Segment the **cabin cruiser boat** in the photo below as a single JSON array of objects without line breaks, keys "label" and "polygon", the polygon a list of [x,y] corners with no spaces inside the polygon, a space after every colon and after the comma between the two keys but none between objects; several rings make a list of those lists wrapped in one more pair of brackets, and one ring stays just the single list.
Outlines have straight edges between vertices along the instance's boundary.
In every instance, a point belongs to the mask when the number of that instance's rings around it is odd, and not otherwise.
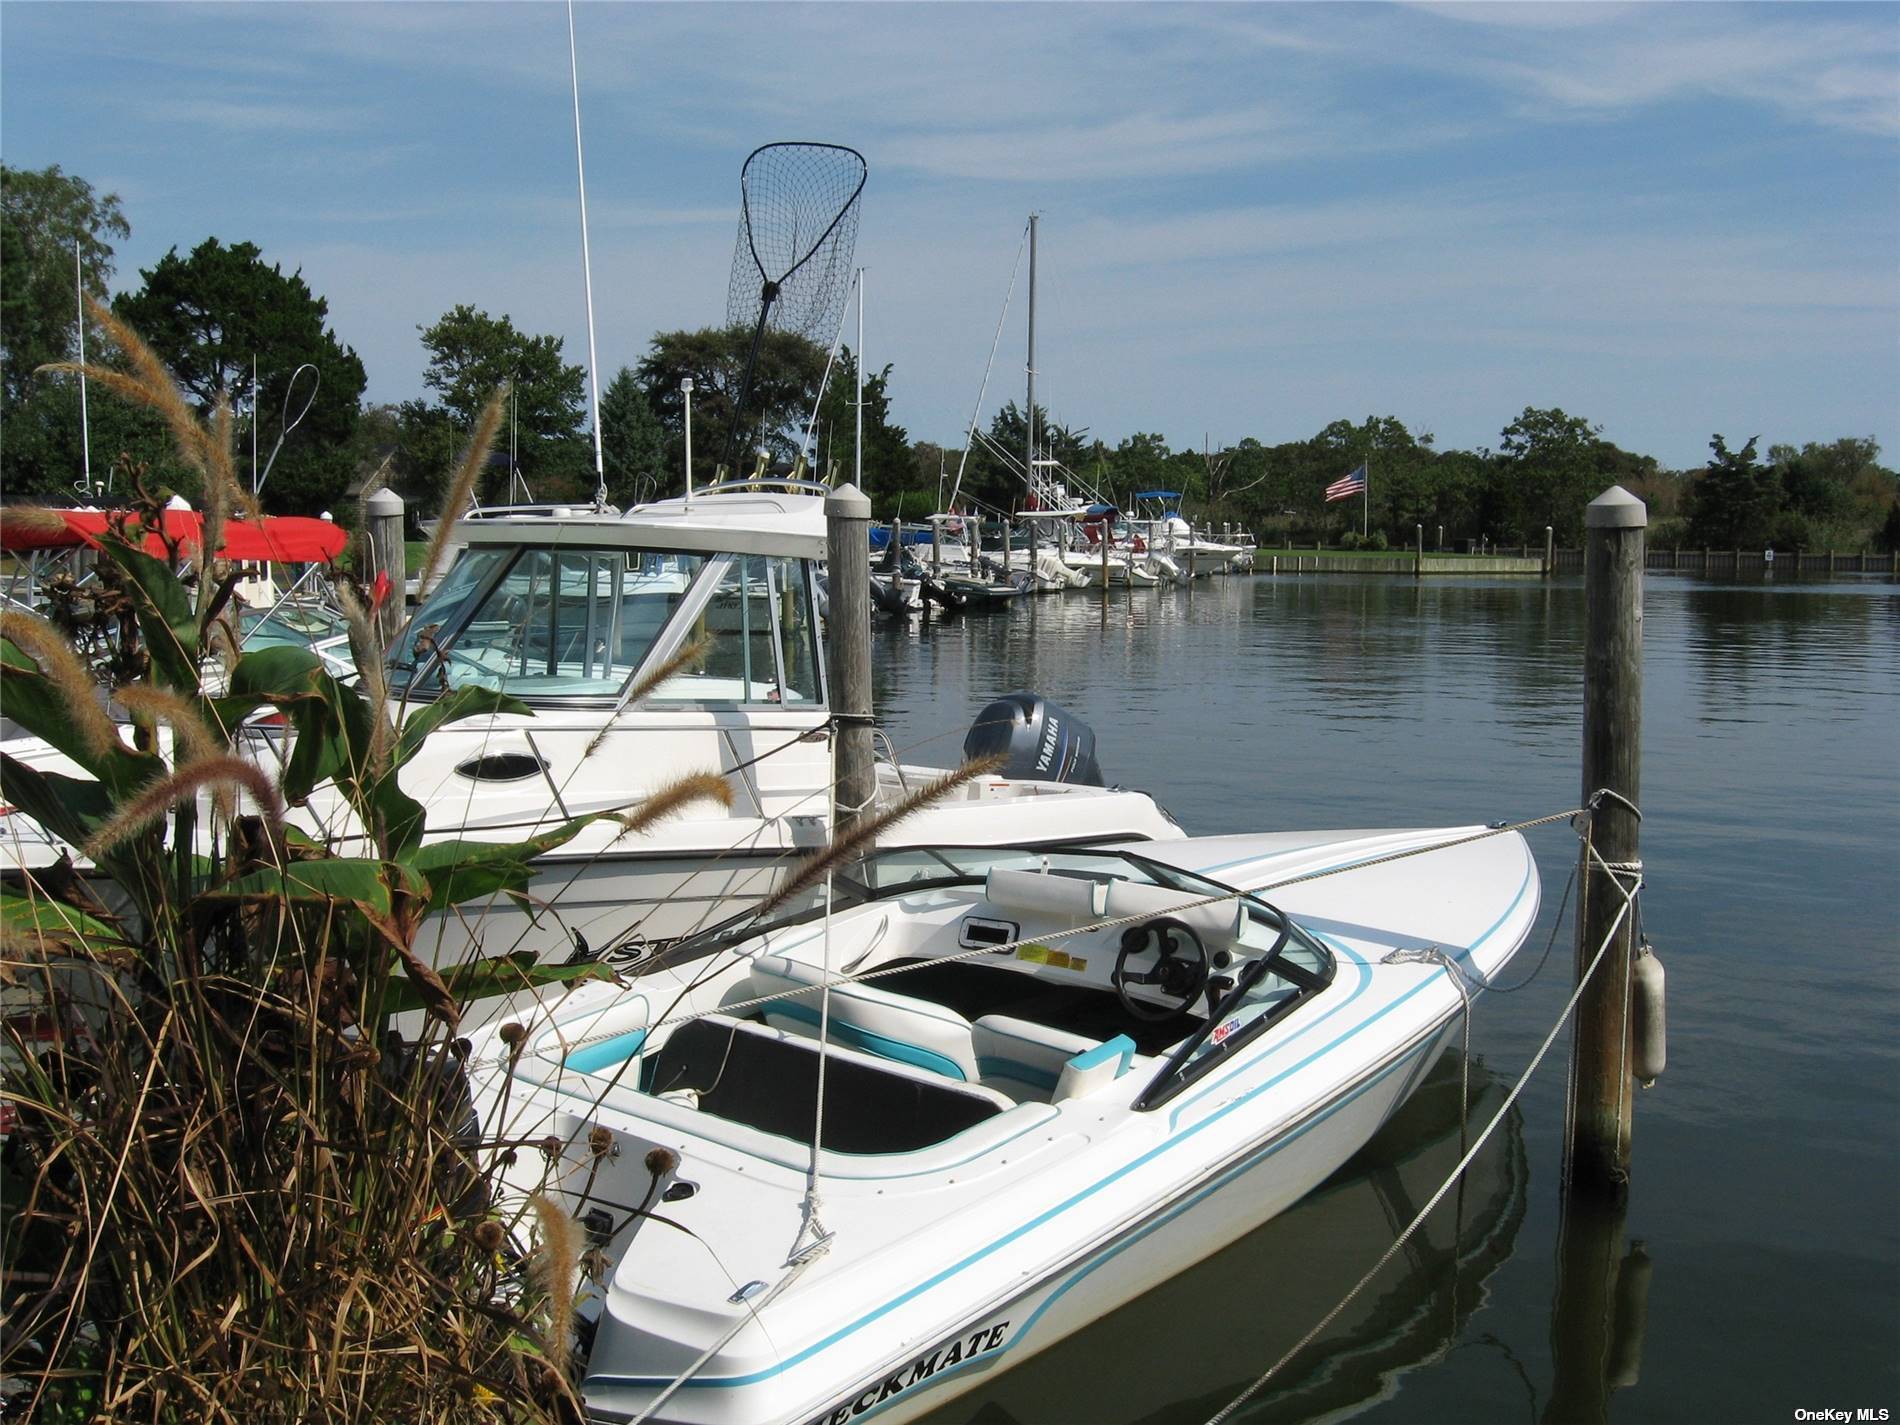
[{"label": "cabin cruiser boat", "polygon": [[479,1033],[467,1062],[485,1138],[550,1144],[501,1168],[504,1200],[549,1191],[589,1234],[597,1267],[578,1304],[590,1419],[809,1425],[908,1420],[1029,1357],[1251,1231],[1324,1181],[1391,1116],[1457,1033],[1465,998],[1497,974],[1528,936],[1540,901],[1536,866],[1517,832],[1459,829],[1224,836],[1063,851],[938,846],[883,850],[777,914],[682,941],[610,983],[584,985],[512,1029]]},{"label": "cabin cruiser boat", "polygon": [[1218,541],[1197,534],[1179,511],[1180,492],[1156,490],[1137,492],[1134,497],[1138,510],[1152,510],[1131,518],[1130,525],[1146,531],[1142,541],[1150,552],[1191,578],[1231,572],[1245,564],[1251,568],[1251,561],[1242,545]]},{"label": "cabin cruiser boat", "polygon": [[[829,704],[814,581],[827,544],[822,496],[809,489],[710,491],[617,512],[481,518],[465,527],[463,552],[389,650],[386,674],[392,702],[407,709],[471,685],[512,694],[534,710],[472,717],[437,728],[401,774],[403,788],[426,808],[428,838],[517,842],[593,813],[637,814],[653,795],[689,773],[708,773],[725,781],[732,805],[703,800],[634,836],[605,818],[539,859],[525,904],[501,894],[437,916],[421,929],[416,949],[439,965],[530,949],[543,959],[634,955],[728,917],[775,889],[796,859],[828,843],[833,819]],[[1014,760],[891,828],[884,840],[1055,846],[1104,840],[1178,838],[1181,829],[1147,794],[1101,786],[1088,728],[1052,706],[1031,700],[1001,714]],[[301,829],[348,855],[365,844],[340,792],[325,786],[292,816]],[[879,765],[876,809],[894,804],[938,774],[892,757]],[[27,867],[49,864],[68,849],[19,825],[0,856]],[[5,751],[33,765],[75,773],[50,747],[12,742]],[[267,761],[287,754],[283,732],[249,727],[250,754]],[[706,651],[643,691],[695,639]]]}]

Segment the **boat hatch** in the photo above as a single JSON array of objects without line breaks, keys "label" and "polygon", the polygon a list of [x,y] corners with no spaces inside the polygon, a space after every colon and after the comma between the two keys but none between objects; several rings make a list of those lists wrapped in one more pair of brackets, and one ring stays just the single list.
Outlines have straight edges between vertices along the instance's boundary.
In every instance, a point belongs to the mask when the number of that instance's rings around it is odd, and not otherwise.
[{"label": "boat hatch", "polygon": [[531,703],[543,701],[609,703],[630,693],[642,669],[655,669],[689,646],[700,649],[648,692],[650,702],[710,706],[815,706],[824,701],[808,561],[782,556],[539,544],[471,544],[409,624],[409,633],[389,654],[391,690],[413,700],[472,685],[507,693]]}]

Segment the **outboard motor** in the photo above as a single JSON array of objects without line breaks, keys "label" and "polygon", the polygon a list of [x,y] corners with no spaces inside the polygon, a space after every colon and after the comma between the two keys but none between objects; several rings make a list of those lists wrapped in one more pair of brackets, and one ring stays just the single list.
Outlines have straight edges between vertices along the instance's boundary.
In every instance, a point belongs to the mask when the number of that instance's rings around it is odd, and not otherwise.
[{"label": "outboard motor", "polygon": [[961,610],[968,604],[969,600],[967,595],[926,574],[922,579],[921,590],[923,598],[940,606],[949,611]]},{"label": "outboard motor", "polygon": [[885,614],[902,615],[909,611],[909,604],[904,594],[893,581],[873,577],[870,581],[870,593],[873,601]]},{"label": "outboard motor", "polygon": [[1095,786],[1105,785],[1095,758],[1095,735],[1089,726],[1059,706],[1037,694],[1018,691],[985,706],[966,736],[963,751],[965,759],[1002,755],[1005,759],[1000,776]]}]

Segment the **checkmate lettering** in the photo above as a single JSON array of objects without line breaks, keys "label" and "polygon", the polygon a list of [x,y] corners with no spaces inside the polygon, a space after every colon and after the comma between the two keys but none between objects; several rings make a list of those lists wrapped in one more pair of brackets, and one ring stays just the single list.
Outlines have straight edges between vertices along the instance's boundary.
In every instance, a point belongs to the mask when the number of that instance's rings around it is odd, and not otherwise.
[{"label": "checkmate lettering", "polygon": [[1004,1341],[1009,1322],[1005,1320],[941,1344],[902,1368],[813,1418],[809,1425],[844,1425],[853,1418],[874,1410],[890,1399],[924,1382],[939,1372],[996,1351]]}]

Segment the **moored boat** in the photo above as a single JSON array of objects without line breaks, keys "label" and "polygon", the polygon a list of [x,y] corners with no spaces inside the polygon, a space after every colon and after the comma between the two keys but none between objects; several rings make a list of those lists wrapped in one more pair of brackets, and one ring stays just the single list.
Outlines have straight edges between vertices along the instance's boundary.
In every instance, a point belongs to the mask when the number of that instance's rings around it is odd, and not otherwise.
[{"label": "moored boat", "polygon": [[[401,773],[403,789],[426,808],[429,838],[518,841],[594,813],[604,816],[539,861],[525,901],[500,893],[431,920],[416,947],[439,965],[527,949],[544,959],[636,955],[737,913],[774,890],[797,858],[828,842],[833,821],[829,699],[815,576],[827,542],[822,496],[812,488],[714,490],[617,513],[576,510],[470,522],[463,552],[390,648],[386,674],[393,702],[409,712],[456,688],[478,686],[513,695],[532,711],[483,714],[438,727]],[[1019,769],[980,777],[893,827],[883,839],[976,845],[1061,844],[1180,836],[1180,828],[1147,794],[1035,772],[1033,755]],[[631,836],[612,816],[633,815],[686,773],[706,773],[725,782],[730,805],[707,799]],[[322,787],[294,815],[304,831],[347,855],[365,844],[341,793]],[[880,763],[875,810],[896,806],[941,771],[890,757]],[[30,870],[77,851],[22,826],[0,855]],[[76,771],[56,750],[29,738],[8,743],[6,754],[44,770]],[[252,726],[241,734],[249,753],[274,767],[285,733]]]},{"label": "moored boat", "polygon": [[[1455,830],[1231,836],[1068,852],[919,847],[878,853],[831,889],[767,922],[683,941],[618,985],[584,986],[512,1033],[479,1035],[468,1063],[489,1138],[555,1140],[559,1153],[509,1169],[513,1191],[556,1190],[607,1264],[581,1308],[591,1340],[583,1391],[594,1419],[710,1422],[907,1420],[1029,1357],[1233,1241],[1302,1197],[1363,1145],[1424,1077],[1472,993],[1510,960],[1536,918],[1539,879],[1521,836]],[[1330,870],[1263,900],[1246,891]]]}]

